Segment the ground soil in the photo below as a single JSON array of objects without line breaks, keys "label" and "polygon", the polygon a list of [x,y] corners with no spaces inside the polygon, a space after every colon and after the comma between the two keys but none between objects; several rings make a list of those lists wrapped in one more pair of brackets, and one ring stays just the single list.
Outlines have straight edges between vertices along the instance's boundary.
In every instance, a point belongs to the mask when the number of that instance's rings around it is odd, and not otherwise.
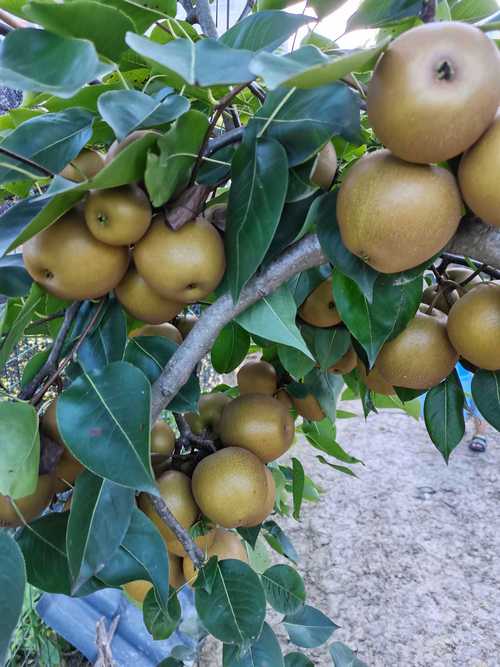
[{"label": "ground soil", "polygon": [[[359,480],[345,476],[317,462],[315,450],[302,443],[297,446],[306,471],[325,491],[320,506],[305,505],[300,523],[290,519],[281,521],[301,556],[300,570],[304,574],[309,603],[323,609],[341,628],[332,636],[354,648],[369,667],[499,667],[500,660],[500,434],[488,431],[489,446],[486,454],[474,454],[467,449],[466,439],[453,454],[448,467],[429,440],[423,423],[395,411],[386,411],[374,416],[338,421],[338,441],[351,453],[364,461],[365,467],[358,466]],[[199,663],[200,667],[220,667],[219,649],[210,640],[205,646]],[[326,649],[309,652],[316,667],[332,667]],[[284,633],[279,632],[284,652],[293,650]]]}]

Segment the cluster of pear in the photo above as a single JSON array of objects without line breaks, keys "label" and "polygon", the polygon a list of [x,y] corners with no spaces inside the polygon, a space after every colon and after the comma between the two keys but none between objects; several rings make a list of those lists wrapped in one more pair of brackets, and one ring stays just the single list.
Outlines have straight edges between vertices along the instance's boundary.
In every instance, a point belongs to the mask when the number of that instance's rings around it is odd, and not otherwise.
[{"label": "cluster of pear", "polygon": [[[31,276],[49,292],[62,299],[78,300],[99,298],[114,289],[118,299],[131,316],[151,324],[158,324],[172,319],[189,303],[200,301],[217,287],[225,271],[225,257],[223,241],[215,227],[203,217],[199,217],[174,230],[169,226],[160,212],[154,213],[148,198],[138,183],[114,188],[90,191],[83,202],[65,214],[55,223],[26,242],[23,247],[24,264]],[[137,131],[120,143],[111,147],[105,159],[95,151],[85,150],[62,173],[65,177],[79,181],[93,176],[134,140],[144,135]]]},{"label": "cluster of pear", "polygon": [[[411,29],[393,41],[379,60],[368,88],[367,101],[368,118],[376,135],[387,148],[368,153],[350,168],[341,185],[337,202],[337,218],[343,242],[350,251],[382,273],[396,273],[421,265],[441,251],[455,233],[463,212],[462,197],[474,213],[493,225],[500,225],[500,190],[496,184],[500,175],[500,116],[496,115],[500,100],[500,61],[495,43],[475,26],[454,22],[434,22]],[[437,164],[461,155],[457,181],[448,167]]]}]

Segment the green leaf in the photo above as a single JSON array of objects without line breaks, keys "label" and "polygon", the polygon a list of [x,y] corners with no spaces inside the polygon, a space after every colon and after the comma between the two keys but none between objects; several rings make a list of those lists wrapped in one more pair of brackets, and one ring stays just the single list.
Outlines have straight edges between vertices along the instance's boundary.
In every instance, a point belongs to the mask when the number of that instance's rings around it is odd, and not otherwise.
[{"label": "green leaf", "polygon": [[[163,369],[178,347],[174,342],[163,337],[149,336],[137,336],[128,341],[125,353],[124,359],[142,370],[151,384],[159,377]],[[196,372],[193,372],[189,379],[169,405],[169,409],[175,412],[183,413],[197,410],[198,402],[200,395],[200,387]]]},{"label": "green leaf", "polygon": [[30,495],[35,492],[37,486],[40,451],[40,440],[38,430],[38,417],[35,409],[27,403],[19,402],[0,402],[0,440],[2,451],[2,456],[0,462],[0,493],[16,499]]},{"label": "green leaf", "polygon": [[204,159],[201,164],[197,173],[196,178],[196,183],[213,186],[217,185],[229,177],[231,169],[231,163],[237,149],[236,145],[232,144],[217,151],[211,155],[210,160]]},{"label": "green leaf", "polygon": [[113,362],[104,369],[91,373],[84,372],[60,395],[57,406],[58,426],[65,443],[73,455],[87,468],[97,475],[124,486],[157,494],[150,462],[149,426],[150,414],[150,385],[143,373],[127,362]]},{"label": "green leaf", "polygon": [[135,25],[137,32],[144,33],[154,22],[167,16],[175,16],[176,12],[176,4],[175,0],[99,0],[100,4],[112,5],[131,18]]},{"label": "green leaf", "polygon": [[243,328],[233,321],[231,322],[222,329],[214,343],[211,352],[211,362],[217,373],[224,374],[229,373],[239,366],[248,353],[250,342],[250,336]]},{"label": "green leaf", "polygon": [[269,296],[263,298],[236,318],[237,322],[250,333],[287,346],[296,348],[307,356],[313,358],[304,341],[295,323],[296,312],[297,308],[288,285],[283,285]]},{"label": "green leaf", "polygon": [[319,610],[306,604],[295,613],[287,615],[283,620],[283,624],[287,631],[291,641],[298,646],[306,648],[313,648],[321,645],[325,643],[339,626],[334,623],[324,614]]},{"label": "green leaf", "polygon": [[99,573],[99,579],[109,586],[120,586],[131,581],[140,580],[150,581],[154,586],[163,607],[167,608],[169,597],[168,575],[169,569],[168,553],[163,539],[156,527],[148,517],[137,507],[133,507],[129,527],[121,545],[111,559]]},{"label": "green leaf", "polygon": [[298,555],[292,543],[288,537],[274,520],[267,520],[262,526],[264,532],[264,536],[269,545],[278,553],[284,556],[296,564],[299,559]]},{"label": "green leaf", "polygon": [[135,504],[135,495],[133,490],[96,476],[86,469],[76,480],[66,538],[67,554],[73,585],[73,591],[77,591],[87,581],[99,573],[121,544],[130,524],[132,510]]},{"label": "green leaf", "polygon": [[0,664],[5,665],[11,637],[16,627],[22,611],[26,581],[26,569],[22,553],[16,543],[8,533],[0,530]]},{"label": "green leaf", "polygon": [[237,49],[247,49],[253,51],[258,51],[262,50],[273,51],[277,48],[302,26],[312,21],[311,17],[298,14],[293,14],[280,11],[270,10],[253,14],[238,22],[221,36],[219,41],[227,46]]},{"label": "green leaf", "polygon": [[322,370],[327,370],[345,355],[351,345],[351,338],[348,330],[342,326],[338,326],[326,328],[315,327],[308,325],[303,325],[301,328],[302,334],[310,350],[312,351]]},{"label": "green leaf", "polygon": [[246,542],[254,549],[261,530],[261,526],[259,525],[249,528],[238,528],[237,531]]},{"label": "green leaf", "polygon": [[261,634],[257,640],[244,653],[241,647],[237,645],[225,644],[223,648],[223,667],[284,667],[284,663],[280,645],[271,627],[266,623],[264,623]]},{"label": "green leaf", "polygon": [[303,654],[299,652],[291,652],[285,656],[285,667],[314,667],[314,663],[313,663]]},{"label": "green leaf", "polygon": [[305,473],[301,462],[297,458],[293,457],[292,460],[292,471],[293,475],[292,482],[293,504],[294,504],[293,517],[298,521],[300,517],[300,512],[304,495]]},{"label": "green leaf", "polygon": [[315,366],[315,361],[300,351],[294,348],[282,345],[278,345],[278,358],[285,369],[294,379],[299,380],[306,376]]},{"label": "green leaf", "polygon": [[148,592],[143,604],[143,610],[144,624],[155,641],[168,639],[178,627],[181,619],[181,607],[175,589],[171,588],[170,591],[168,603],[166,607],[162,606],[158,600],[154,588]]},{"label": "green leaf", "polygon": [[135,27],[131,19],[121,12],[113,7],[88,0],[79,0],[63,4],[51,4],[34,0],[25,5],[24,12],[30,20],[59,35],[88,40],[93,43],[97,52],[101,55],[115,62],[119,61],[121,55],[127,48],[125,41],[125,36],[128,31],[133,31]]},{"label": "green leaf", "polygon": [[346,0],[310,0],[309,5],[314,9],[316,14],[320,20],[336,10],[344,4],[346,3]]},{"label": "green leaf", "polygon": [[196,161],[198,152],[202,146],[208,127],[208,117],[203,113],[196,110],[191,110],[182,115],[165,135],[158,140],[160,155],[150,152],[148,156],[145,178],[146,186],[152,202],[154,206],[161,206],[169,200],[177,193],[188,185],[193,167]]},{"label": "green leaf", "polygon": [[183,667],[184,663],[181,661],[171,657],[164,660],[156,667]]},{"label": "green leaf", "polygon": [[482,415],[497,431],[500,431],[500,371],[493,371],[479,370],[474,375],[471,386],[473,399]]},{"label": "green leaf", "polygon": [[325,419],[320,422],[308,422],[303,424],[302,429],[304,434],[311,445],[317,449],[343,462],[351,464],[362,463],[362,461],[347,453],[336,440],[336,429],[329,419]]},{"label": "green leaf", "polygon": [[86,337],[78,352],[77,358],[82,369],[89,373],[102,369],[110,363],[123,360],[125,348],[127,343],[127,328],[125,315],[118,301],[112,300],[98,325],[91,335]]},{"label": "green leaf", "polygon": [[[93,118],[92,114],[85,109],[74,108],[53,114],[47,114],[26,120],[14,130],[3,141],[0,146],[21,156],[29,159],[53,173],[59,173],[70,161],[76,157],[91,137]],[[20,160],[0,154],[0,183],[29,178],[35,179],[47,176],[40,170],[27,165]],[[23,173],[16,171],[19,167]]]},{"label": "green leaf", "polygon": [[295,166],[304,162],[313,156],[335,134],[339,134],[348,140],[357,141],[360,129],[359,101],[355,93],[345,84],[338,82],[310,90],[279,89],[268,94],[265,102],[250,123],[249,128],[255,129],[259,135],[275,139],[281,143],[287,151],[289,166]]},{"label": "green leaf", "polygon": [[304,397],[310,394],[316,397],[325,415],[333,422],[335,422],[337,402],[340,396],[344,383],[342,376],[315,368],[304,378],[304,384],[299,384],[289,385],[289,390],[295,395],[299,397]]},{"label": "green leaf", "polygon": [[396,22],[403,18],[417,16],[419,15],[422,8],[422,0],[363,0],[355,13],[351,15],[347,23],[347,30],[351,31],[362,28],[376,28]]},{"label": "green leaf", "polygon": [[0,55],[0,79],[5,86],[28,91],[46,92],[65,98],[72,96],[86,83],[95,79],[110,71],[112,67],[103,67],[98,58],[95,48],[91,42],[85,40],[62,37],[46,31],[33,28],[22,28],[9,33],[3,40]]},{"label": "green leaf", "polygon": [[117,90],[103,93],[98,99],[98,110],[102,117],[112,128],[116,136],[120,140],[133,131],[138,129],[151,128],[173,121],[189,109],[189,101],[185,97],[178,95],[169,95],[163,100],[157,100],[139,91],[133,90]]},{"label": "green leaf", "polygon": [[24,267],[22,256],[21,254],[15,254],[0,258],[0,294],[9,297],[26,296],[33,282],[32,279]]},{"label": "green leaf", "polygon": [[396,274],[385,274],[378,277],[374,285],[373,302],[369,303],[367,299],[353,280],[335,268],[333,282],[333,294],[336,307],[343,321],[351,333],[362,346],[366,352],[370,366],[373,364],[383,344],[398,335],[407,325],[414,316],[420,303],[422,292],[422,277],[420,273]]},{"label": "green leaf", "polygon": [[464,393],[457,374],[455,370],[449,377],[440,384],[429,391],[426,395],[424,405],[424,416],[427,430],[431,439],[441,453],[446,462],[448,462],[450,454],[463,438],[465,431],[465,425],[463,412],[465,400]]},{"label": "green leaf", "polygon": [[262,575],[262,581],[268,603],[277,611],[284,614],[292,614],[299,610],[305,602],[306,596],[305,587],[302,578],[296,570],[287,565],[274,565],[265,571]]},{"label": "green leaf", "polygon": [[226,256],[228,264],[226,276],[233,299],[235,303],[243,287],[259,266],[268,250],[279,222],[284,205],[288,182],[288,171],[287,158],[284,148],[276,141],[268,139],[257,141],[244,141],[237,150],[232,162],[232,183],[229,195],[225,235]]},{"label": "green leaf", "polygon": [[498,3],[494,0],[458,0],[458,2],[453,2],[451,8],[451,18],[456,21],[475,22],[485,18],[498,11]]},{"label": "green leaf", "polygon": [[420,401],[416,399],[403,402],[399,397],[395,395],[389,396],[377,394],[372,391],[372,401],[375,408],[394,409],[399,409],[405,412],[419,422],[421,411],[421,406]]},{"label": "green leaf", "polygon": [[201,588],[195,589],[195,605],[201,621],[207,630],[218,639],[229,644],[235,643],[240,645],[258,638],[263,626],[266,610],[266,604],[264,592],[258,575],[246,564],[241,561],[229,559],[218,562],[211,595]]},{"label": "green leaf", "polygon": [[368,667],[367,664],[358,659],[355,653],[347,646],[341,642],[334,642],[329,649],[333,663],[333,667]]},{"label": "green leaf", "polygon": [[37,308],[41,303],[45,295],[43,291],[37,284],[33,284],[29,294],[22,307],[9,329],[7,334],[0,347],[0,369],[3,369],[15,346],[21,338],[26,328],[31,321]]}]

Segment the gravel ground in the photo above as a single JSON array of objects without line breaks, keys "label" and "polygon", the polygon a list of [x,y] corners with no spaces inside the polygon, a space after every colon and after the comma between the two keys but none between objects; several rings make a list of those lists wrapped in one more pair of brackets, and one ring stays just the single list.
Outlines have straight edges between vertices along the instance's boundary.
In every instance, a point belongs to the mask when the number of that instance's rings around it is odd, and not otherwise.
[{"label": "gravel ground", "polygon": [[[358,466],[359,479],[344,476],[319,463],[315,457],[316,452],[304,443],[297,444],[306,471],[325,491],[320,507],[305,506],[300,524],[291,519],[281,522],[301,556],[300,569],[305,578],[308,602],[322,609],[341,627],[332,638],[347,642],[370,667],[498,667],[500,663],[500,557],[500,436],[492,430],[488,433],[489,445],[487,454],[474,454],[468,450],[465,439],[446,466],[428,438],[424,425],[399,412],[387,411],[374,416],[338,421],[338,440],[351,453],[364,461],[365,467]],[[217,667],[221,664],[218,650],[212,642],[206,642],[199,667]],[[317,667],[332,667],[325,649],[309,653]],[[280,633],[284,652],[294,649]]]}]

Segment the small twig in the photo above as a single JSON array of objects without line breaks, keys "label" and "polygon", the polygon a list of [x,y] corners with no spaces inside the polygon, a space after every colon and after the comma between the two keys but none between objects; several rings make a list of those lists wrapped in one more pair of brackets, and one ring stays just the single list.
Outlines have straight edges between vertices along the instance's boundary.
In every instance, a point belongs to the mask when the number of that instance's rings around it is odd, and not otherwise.
[{"label": "small twig", "polygon": [[264,103],[266,98],[266,94],[258,84],[254,82],[250,82],[248,85],[248,88],[253,95],[262,103]]},{"label": "small twig", "polygon": [[4,36],[5,36],[11,32],[12,32],[13,28],[9,25],[2,21],[0,21],[0,34]]},{"label": "small twig", "polygon": [[23,28],[34,24],[31,24],[21,19],[15,17],[7,11],[0,9],[0,20],[4,21],[7,24],[14,29]]},{"label": "small twig", "polygon": [[245,5],[240,15],[237,20],[237,23],[243,20],[252,10],[255,4],[256,0],[247,0]]},{"label": "small twig", "polygon": [[212,16],[208,0],[196,0],[195,11],[196,20],[205,35],[210,38],[217,39],[218,37],[218,31]]},{"label": "small twig", "polygon": [[464,287],[468,284],[483,272],[484,272],[487,267],[487,265],[483,264],[482,265],[478,267],[464,280],[459,283],[460,287]]},{"label": "small twig", "polygon": [[214,138],[209,141],[203,155],[207,157],[212,155],[219,150],[229,145],[241,142],[243,138],[245,127],[239,127]]},{"label": "small twig", "polygon": [[422,7],[420,14],[420,18],[424,23],[428,23],[434,21],[436,16],[437,4],[436,0],[423,0]]},{"label": "small twig", "polygon": [[50,177],[54,176],[53,172],[34,161],[0,145],[0,153],[7,155],[7,156],[42,172],[45,176]]},{"label": "small twig", "polygon": [[192,444],[194,444],[202,448],[210,450],[212,452],[216,451],[213,441],[206,433],[199,434],[195,434],[192,430],[184,416],[176,413],[174,417],[180,433],[181,445],[188,447]]},{"label": "small twig", "polygon": [[203,185],[193,185],[182,193],[179,198],[172,203],[169,208],[164,210],[164,215],[166,221],[172,229],[176,230],[180,229],[183,225],[192,220],[202,211],[207,198],[211,189]]},{"label": "small twig", "polygon": [[120,615],[116,615],[113,619],[108,631],[106,627],[106,619],[103,617],[96,623],[96,636],[97,658],[94,664],[94,667],[116,667],[116,664],[113,658],[111,645],[120,619]]},{"label": "small twig", "polygon": [[469,268],[471,264],[477,269],[487,274],[494,279],[500,279],[500,270],[486,263],[468,258],[466,260],[464,256],[453,253],[445,252],[441,254],[441,262],[437,270],[441,273],[444,272],[449,264],[457,264]]}]

